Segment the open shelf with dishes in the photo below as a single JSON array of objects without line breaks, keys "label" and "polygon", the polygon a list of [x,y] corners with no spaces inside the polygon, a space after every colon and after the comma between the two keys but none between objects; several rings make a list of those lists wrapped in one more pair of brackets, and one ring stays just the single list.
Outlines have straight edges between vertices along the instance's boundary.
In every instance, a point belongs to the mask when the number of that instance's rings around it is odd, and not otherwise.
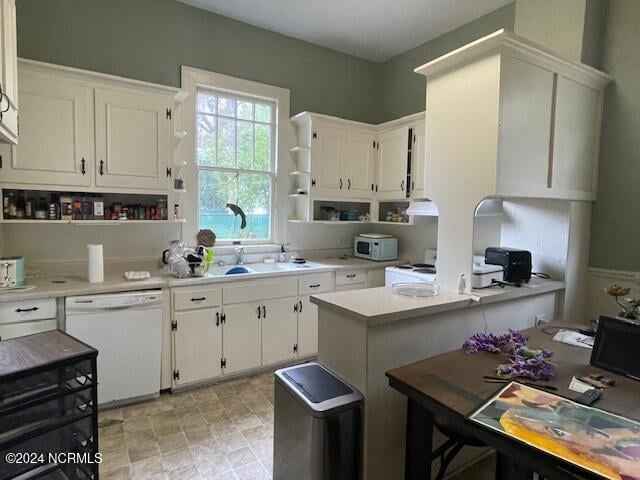
[{"label": "open shelf with dishes", "polygon": [[168,195],[144,194],[98,193],[12,189],[2,189],[3,208],[0,222],[8,224],[65,224],[112,225],[130,223],[168,224],[185,222],[178,213],[169,207]]},{"label": "open shelf with dishes", "polygon": [[376,223],[400,225],[412,225],[414,221],[413,217],[406,212],[411,203],[407,200],[394,201],[390,200],[391,201],[381,201],[377,202],[374,216]]}]

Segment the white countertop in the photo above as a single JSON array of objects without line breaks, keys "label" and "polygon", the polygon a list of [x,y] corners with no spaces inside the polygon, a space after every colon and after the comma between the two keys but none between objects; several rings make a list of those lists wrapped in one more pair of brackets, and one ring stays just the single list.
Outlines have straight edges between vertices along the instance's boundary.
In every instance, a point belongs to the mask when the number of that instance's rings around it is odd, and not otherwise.
[{"label": "white countertop", "polygon": [[271,272],[259,272],[251,274],[229,275],[219,275],[204,277],[194,277],[179,279],[162,270],[151,271],[151,278],[143,281],[128,281],[124,278],[124,274],[107,274],[103,283],[88,283],[86,276],[77,275],[47,276],[27,279],[26,285],[36,287],[28,290],[19,289],[0,291],[0,302],[33,300],[35,299],[65,297],[80,295],[88,295],[184,286],[241,281],[291,275],[302,275],[349,268],[359,269],[383,268],[387,266],[403,264],[408,262],[401,260],[397,260],[382,262],[377,262],[349,257],[345,259],[337,257],[310,259],[308,268],[294,268],[290,270]]},{"label": "white countertop", "polygon": [[384,287],[342,292],[327,293],[312,296],[310,301],[321,308],[325,308],[366,321],[369,326],[426,315],[484,304],[509,300],[552,292],[564,290],[565,286],[564,282],[550,280],[532,279],[529,283],[520,287],[495,287],[473,291],[471,294],[462,294],[452,291],[441,291],[437,296],[416,298],[395,295],[390,287]]}]

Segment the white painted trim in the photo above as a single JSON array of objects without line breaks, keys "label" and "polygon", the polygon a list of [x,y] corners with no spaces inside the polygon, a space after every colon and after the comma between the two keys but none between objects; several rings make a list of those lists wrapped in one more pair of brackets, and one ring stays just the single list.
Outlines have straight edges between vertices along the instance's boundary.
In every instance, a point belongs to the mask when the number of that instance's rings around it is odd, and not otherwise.
[{"label": "white painted trim", "polygon": [[425,111],[423,111],[408,115],[379,124],[372,124],[345,119],[338,117],[306,111],[303,111],[291,117],[290,121],[296,124],[301,124],[305,122],[310,118],[317,119],[322,119],[352,127],[375,131],[379,132],[399,126],[415,122],[424,121],[425,119]]},{"label": "white painted trim", "polygon": [[195,186],[183,194],[184,202],[183,209],[187,220],[183,228],[183,237],[187,243],[193,242],[198,229],[196,212],[197,206],[197,193],[195,187],[197,183],[197,170],[195,160],[196,151],[195,136],[195,112],[196,92],[199,87],[224,91],[251,98],[268,100],[276,103],[276,126],[277,136],[275,140],[275,181],[272,204],[273,218],[273,244],[277,245],[285,242],[286,238],[288,203],[288,183],[289,149],[291,145],[291,126],[289,121],[290,103],[290,89],[274,86],[182,65],[181,88],[189,94],[182,105],[183,111],[184,130],[189,134],[179,143],[174,158],[186,161],[186,166],[182,167],[182,173],[188,185]]},{"label": "white painted trim", "polygon": [[544,62],[549,62],[556,66],[560,73],[570,72],[592,85],[602,88],[613,81],[613,77],[587,65],[560,57],[553,51],[537,43],[506,30],[501,29],[422,65],[415,68],[414,72],[427,76],[432,76],[470,59],[492,51],[510,51],[522,56],[534,57]]},{"label": "white painted trim", "polygon": [[22,58],[18,58],[18,68],[27,70],[50,74],[63,74],[68,78],[91,82],[105,82],[119,86],[128,88],[137,87],[144,90],[160,91],[164,93],[171,94],[175,97],[177,102],[183,101],[185,94],[180,88],[132,79],[114,75],[81,69]]},{"label": "white painted trim", "polygon": [[606,278],[614,280],[619,280],[623,281],[634,282],[640,284],[640,272],[629,271],[623,270],[619,270],[595,267],[588,267],[588,274],[593,277]]}]

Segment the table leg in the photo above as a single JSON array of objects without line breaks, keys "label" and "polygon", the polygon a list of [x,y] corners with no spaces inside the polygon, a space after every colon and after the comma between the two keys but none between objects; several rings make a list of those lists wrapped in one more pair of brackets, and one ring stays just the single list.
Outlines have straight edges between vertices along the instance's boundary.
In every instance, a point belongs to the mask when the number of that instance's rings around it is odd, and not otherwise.
[{"label": "table leg", "polygon": [[411,399],[408,399],[407,412],[406,440],[405,463],[405,480],[420,480],[431,479],[431,453],[433,450],[433,414]]},{"label": "table leg", "polygon": [[533,471],[515,463],[507,456],[499,452],[496,452],[496,463],[495,480],[533,480]]}]

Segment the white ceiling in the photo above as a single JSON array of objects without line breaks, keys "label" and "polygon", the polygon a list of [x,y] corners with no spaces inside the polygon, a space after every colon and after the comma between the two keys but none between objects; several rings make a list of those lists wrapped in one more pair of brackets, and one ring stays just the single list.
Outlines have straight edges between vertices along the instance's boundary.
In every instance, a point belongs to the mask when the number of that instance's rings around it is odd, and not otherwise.
[{"label": "white ceiling", "polygon": [[184,3],[208,10],[221,15],[286,35],[374,61],[383,61],[443,34],[511,2],[513,0],[177,0]]}]

